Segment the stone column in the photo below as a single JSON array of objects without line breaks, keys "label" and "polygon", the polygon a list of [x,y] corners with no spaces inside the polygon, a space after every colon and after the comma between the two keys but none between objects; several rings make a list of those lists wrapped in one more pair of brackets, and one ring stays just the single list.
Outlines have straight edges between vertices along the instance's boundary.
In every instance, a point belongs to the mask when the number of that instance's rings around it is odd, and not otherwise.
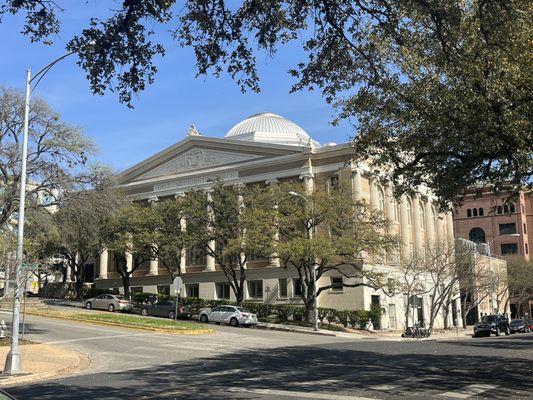
[{"label": "stone column", "polygon": [[352,166],[351,175],[352,187],[353,197],[355,201],[361,201],[362,199],[361,178],[361,171],[357,168],[353,168]]},{"label": "stone column", "polygon": [[108,275],[108,253],[107,249],[103,249],[103,250],[100,255],[99,264],[99,279],[107,279]]},{"label": "stone column", "polygon": [[[239,213],[243,213],[242,212],[245,206],[244,201],[243,195],[240,193],[238,195]],[[241,264],[242,262],[243,264],[243,268],[247,269],[247,262],[243,262],[246,258],[246,254],[245,254],[241,252],[239,255]],[[237,187],[244,187],[245,185],[241,183],[237,185],[239,186]],[[246,228],[243,229],[243,234],[246,235]],[[245,245],[244,240],[243,238],[243,242],[242,245]]]},{"label": "stone column", "polygon": [[68,283],[72,282],[72,271],[71,266],[69,261],[67,259],[66,264],[66,283]]},{"label": "stone column", "polygon": [[447,235],[447,239],[449,243],[450,244],[454,243],[454,238],[453,219],[452,213],[453,212],[449,211],[446,214],[446,221],[447,231],[446,229]]},{"label": "stone column", "polygon": [[373,174],[369,176],[370,196],[370,210],[375,211],[379,210],[379,199],[378,188],[376,180],[376,178]]},{"label": "stone column", "polygon": [[[187,261],[186,256],[187,252],[187,248],[183,248],[180,253],[180,268],[181,268],[184,273]],[[185,233],[187,225],[185,217],[181,217],[180,222],[180,230]]]},{"label": "stone column", "polygon": [[314,189],[314,174],[311,172],[307,172],[300,175],[299,178],[303,180],[304,182],[305,193],[306,195],[310,195],[313,193]]},{"label": "stone column", "polygon": [[[208,203],[208,210],[207,210],[210,223],[208,227],[208,229],[212,229],[212,227],[214,220],[214,216],[212,208],[209,204],[212,200],[212,198],[211,191],[208,190],[206,194]],[[211,271],[215,271],[215,258],[212,256],[208,254],[206,257],[206,270]],[[215,241],[213,240],[208,243],[208,247],[214,250],[216,245]]]},{"label": "stone column", "polygon": [[415,194],[412,199],[413,226],[413,234],[415,251],[419,256],[423,254],[423,240],[421,228],[420,209],[420,196],[417,194]]},{"label": "stone column", "polygon": [[434,225],[434,220],[432,204],[430,197],[428,195],[425,202],[425,226],[427,243],[428,247],[433,247],[435,244],[435,240],[434,233],[436,228]]},{"label": "stone column", "polygon": [[125,253],[126,261],[126,270],[128,271],[132,271],[133,267],[133,257],[132,253],[128,252]]},{"label": "stone column", "polygon": [[403,259],[408,259],[411,255],[410,256],[409,235],[408,218],[407,203],[407,199],[405,195],[402,195],[400,202],[400,228],[402,255]]},{"label": "stone column", "polygon": [[395,221],[395,201],[391,185],[387,184],[385,188],[385,199],[386,211],[386,215],[389,221],[389,233],[391,234],[395,233],[394,225]]},{"label": "stone column", "polygon": [[155,258],[151,258],[149,264],[149,272],[146,274],[151,276],[154,275],[158,275],[159,263],[159,261],[157,257],[153,257]]},{"label": "stone column", "polygon": [[437,241],[439,245],[443,245],[445,241],[446,238],[445,233],[445,219],[444,221],[445,216],[441,214],[437,216],[437,225],[436,229],[437,235]]},{"label": "stone column", "polygon": [[[270,256],[270,261],[269,266],[272,267],[280,267],[280,261],[277,252],[273,252]],[[275,229],[274,233],[273,238],[274,243],[279,243],[280,236],[279,235],[279,229]],[[276,185],[279,181],[276,179],[269,179],[271,180],[266,180],[265,183],[270,186],[272,185]],[[278,209],[278,208],[278,207],[277,203],[273,206],[276,213]],[[276,222],[276,226],[278,226],[277,224]]]}]

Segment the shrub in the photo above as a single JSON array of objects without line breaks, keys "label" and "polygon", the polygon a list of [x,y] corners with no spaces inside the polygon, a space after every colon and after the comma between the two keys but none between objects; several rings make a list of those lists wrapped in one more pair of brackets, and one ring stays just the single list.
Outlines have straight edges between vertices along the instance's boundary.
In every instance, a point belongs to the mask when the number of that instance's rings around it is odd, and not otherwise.
[{"label": "shrub", "polygon": [[268,304],[260,303],[243,303],[243,307],[253,313],[255,313],[260,320],[266,320],[268,317],[272,308],[272,306]]},{"label": "shrub", "polygon": [[376,304],[374,304],[373,306],[372,304],[370,311],[368,311],[368,316],[374,327],[380,326],[381,318],[383,311],[380,305]]},{"label": "shrub", "polygon": [[291,305],[277,305],[273,306],[273,310],[275,313],[277,317],[277,322],[287,322],[292,315],[293,310]]},{"label": "shrub", "polygon": [[146,293],[142,292],[140,293],[136,293],[132,294],[132,301],[135,303],[139,304],[143,304],[155,301],[157,297],[158,296],[152,293]]},{"label": "shrub", "polygon": [[357,311],[352,311],[350,315],[350,324],[353,328],[358,329],[366,329],[367,325],[368,325],[369,319],[368,311],[364,310],[355,310]]},{"label": "shrub", "polygon": [[113,291],[109,289],[102,289],[91,287],[92,288],[87,288],[84,292],[83,297],[87,299],[87,298],[91,298],[96,297],[103,294],[113,294]]},{"label": "shrub", "polygon": [[331,309],[327,308],[318,307],[318,318],[321,323],[324,323],[324,321],[331,312]]},{"label": "shrub", "polygon": [[336,321],[340,324],[342,324],[345,328],[348,326],[349,322],[350,311],[346,310],[337,310],[336,315]]},{"label": "shrub", "polygon": [[336,323],[337,319],[337,310],[333,309],[327,309],[328,311],[326,317],[328,323],[332,324]]}]

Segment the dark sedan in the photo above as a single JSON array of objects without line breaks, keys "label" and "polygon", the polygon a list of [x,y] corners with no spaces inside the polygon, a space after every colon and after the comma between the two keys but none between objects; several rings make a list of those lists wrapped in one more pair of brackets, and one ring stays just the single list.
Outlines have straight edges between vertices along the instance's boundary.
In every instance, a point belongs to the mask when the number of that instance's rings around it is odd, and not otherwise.
[{"label": "dark sedan", "polygon": [[510,323],[510,329],[511,333],[529,333],[530,331],[529,325],[525,319],[513,319]]},{"label": "dark sedan", "polygon": [[474,326],[474,337],[485,336],[489,336],[492,334],[499,336],[503,333],[507,335],[511,334],[508,319],[503,315],[486,315],[482,317],[481,321]]},{"label": "dark sedan", "polygon": [[[143,305],[140,312],[144,316],[152,316],[167,317],[173,320],[176,316],[176,303],[171,301],[161,301],[151,304]],[[177,308],[177,318],[188,318],[192,317],[192,313],[189,307],[182,304],[179,304]]]}]

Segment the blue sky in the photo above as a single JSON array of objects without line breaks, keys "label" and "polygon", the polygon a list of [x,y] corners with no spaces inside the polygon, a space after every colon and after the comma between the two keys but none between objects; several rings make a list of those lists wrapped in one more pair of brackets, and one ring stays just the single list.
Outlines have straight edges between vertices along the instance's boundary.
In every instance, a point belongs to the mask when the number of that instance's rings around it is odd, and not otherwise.
[{"label": "blue sky", "polygon": [[[79,126],[98,146],[97,160],[118,170],[124,169],[185,137],[189,124],[195,124],[200,132],[207,136],[221,137],[235,124],[252,114],[265,111],[277,113],[299,124],[316,140],[322,143],[348,141],[353,131],[348,125],[332,126],[333,108],[325,103],[318,92],[288,93],[293,80],[286,71],[304,57],[298,42],[281,50],[275,58],[259,60],[262,92],[242,94],[237,86],[228,76],[195,78],[194,57],[190,49],[183,49],[166,37],[165,30],[160,30],[168,49],[166,56],[156,60],[159,71],[155,83],[134,100],[135,109],[130,109],[118,102],[116,95],[109,93],[104,96],[92,96],[83,71],[76,64],[76,56],[65,59],[54,67],[41,82],[34,95],[45,98],[66,122]],[[92,12],[102,12],[107,2],[77,2],[80,8],[67,9],[63,15],[63,31],[51,47],[31,42],[20,33],[22,26],[22,17],[7,15],[0,27],[0,85],[22,89],[24,85],[25,69],[29,67],[35,72],[64,52],[65,41],[85,27]]]}]

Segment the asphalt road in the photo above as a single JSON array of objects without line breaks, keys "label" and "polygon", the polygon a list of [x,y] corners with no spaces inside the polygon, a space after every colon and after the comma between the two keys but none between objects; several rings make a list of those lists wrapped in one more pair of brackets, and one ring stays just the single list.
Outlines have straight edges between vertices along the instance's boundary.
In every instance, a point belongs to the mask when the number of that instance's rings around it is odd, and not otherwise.
[{"label": "asphalt road", "polygon": [[217,332],[211,335],[189,336],[159,335],[137,331],[32,317],[26,320],[30,339],[67,347],[86,354],[92,359],[91,367],[82,373],[47,382],[12,388],[7,390],[20,399],[77,399],[328,399],[332,400],[461,398],[482,399],[533,399],[533,334],[528,334],[452,341],[381,341],[370,339],[352,339],[220,326],[213,326]]}]

